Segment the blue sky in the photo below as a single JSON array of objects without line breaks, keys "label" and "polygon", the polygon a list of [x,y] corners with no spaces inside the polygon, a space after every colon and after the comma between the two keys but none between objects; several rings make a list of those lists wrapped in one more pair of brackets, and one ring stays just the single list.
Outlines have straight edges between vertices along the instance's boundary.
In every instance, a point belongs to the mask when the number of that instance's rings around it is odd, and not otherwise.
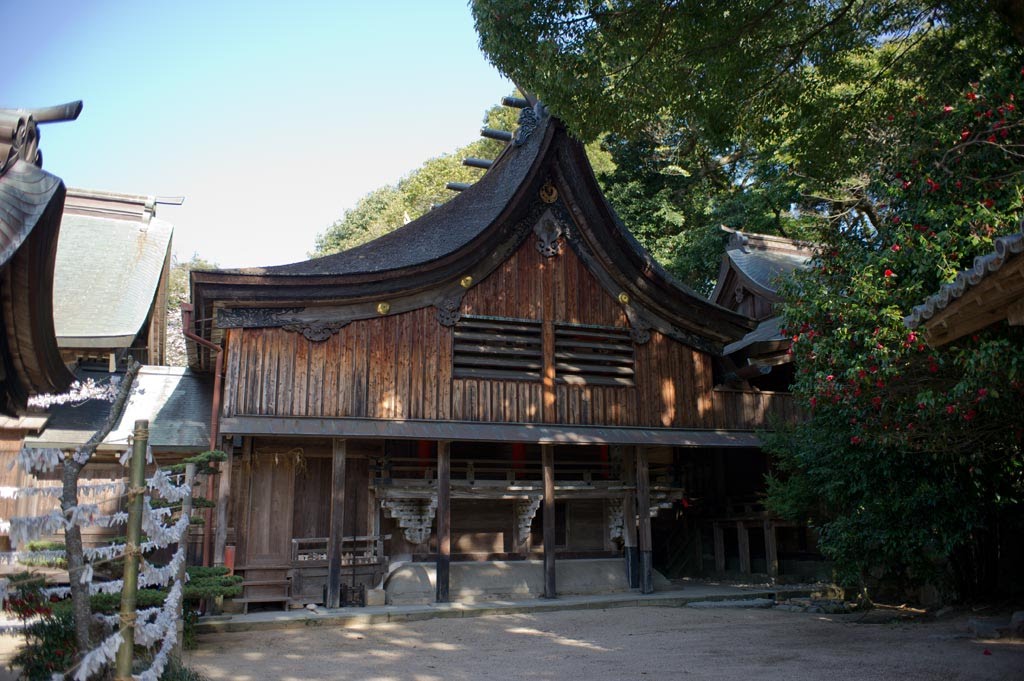
[{"label": "blue sky", "polygon": [[159,206],[157,215],[175,224],[175,253],[184,260],[196,253],[225,267],[277,264],[305,259],[317,235],[369,190],[393,182],[428,159],[474,140],[485,110],[513,88],[480,54],[469,8],[463,0],[372,2],[103,2],[33,0],[4,5],[4,25],[18,29],[5,32],[5,67],[0,72],[0,107],[44,106],[82,98],[85,110],[76,122],[46,125],[40,133],[45,168],[72,186],[162,196],[185,195],[183,207]]}]

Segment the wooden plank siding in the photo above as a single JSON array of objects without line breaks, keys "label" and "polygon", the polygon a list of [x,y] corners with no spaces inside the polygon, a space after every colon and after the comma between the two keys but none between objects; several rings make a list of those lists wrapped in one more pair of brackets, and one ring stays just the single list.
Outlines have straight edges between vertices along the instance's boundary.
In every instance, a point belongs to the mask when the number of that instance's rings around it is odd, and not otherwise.
[{"label": "wooden plank siding", "polygon": [[[510,423],[543,423],[543,384],[536,380],[453,378],[453,328],[440,325],[433,306],[412,311],[353,322],[324,342],[312,342],[295,333],[276,328],[230,329],[226,335],[227,351],[224,415],[444,420]],[[585,385],[556,382],[554,422],[567,425],[671,428],[751,429],[768,425],[769,413],[788,419],[797,417],[789,395],[715,390],[711,356],[652,330],[649,342],[635,346],[634,385]],[[629,329],[622,306],[600,285],[568,247],[557,258],[543,258],[529,238],[504,264],[465,293],[462,314]],[[553,318],[543,321],[545,306]]]},{"label": "wooden plank siding", "polygon": [[408,313],[354,322],[324,342],[310,342],[299,334],[275,328],[233,329],[226,335],[228,360],[225,378],[224,411],[229,415],[296,416],[333,418],[346,416],[391,419],[421,419],[444,420],[450,418],[452,330],[437,323],[434,308],[422,308]]}]

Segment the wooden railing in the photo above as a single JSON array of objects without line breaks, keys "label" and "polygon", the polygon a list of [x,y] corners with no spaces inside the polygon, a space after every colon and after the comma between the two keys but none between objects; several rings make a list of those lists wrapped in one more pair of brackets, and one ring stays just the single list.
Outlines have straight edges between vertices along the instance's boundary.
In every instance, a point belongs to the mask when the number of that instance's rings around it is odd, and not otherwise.
[{"label": "wooden railing", "polygon": [[712,394],[712,399],[714,427],[722,429],[767,429],[772,427],[774,421],[791,424],[801,418],[801,413],[792,395],[788,393],[778,392],[760,392],[744,391],[716,388]]},{"label": "wooden railing", "polygon": [[[390,539],[390,535],[343,536],[342,545],[342,567],[351,566],[372,565],[382,562],[384,558],[383,540]],[[319,567],[328,565],[328,552],[329,538],[320,537],[316,538],[292,538],[291,561],[294,567]]]}]

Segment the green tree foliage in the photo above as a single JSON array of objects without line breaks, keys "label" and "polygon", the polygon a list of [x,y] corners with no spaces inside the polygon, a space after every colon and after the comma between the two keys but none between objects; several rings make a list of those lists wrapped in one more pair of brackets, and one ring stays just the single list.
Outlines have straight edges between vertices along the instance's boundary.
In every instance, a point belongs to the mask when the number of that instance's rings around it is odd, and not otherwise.
[{"label": "green tree foliage", "polygon": [[601,146],[610,154],[613,169],[597,173],[607,197],[624,223],[645,248],[682,282],[706,296],[713,289],[726,235],[720,226],[798,238],[808,237],[808,220],[790,210],[800,195],[791,181],[754,184],[754,179],[766,177],[773,169],[756,167],[757,160],[740,152],[717,157],[678,121],[664,120],[628,138],[611,133],[600,139]]},{"label": "green tree foliage", "polygon": [[198,254],[194,254],[189,261],[182,261],[174,258],[169,275],[167,302],[167,365],[172,366],[185,366],[187,362],[185,339],[182,332],[181,304],[190,301],[189,277],[191,271],[217,269],[217,264],[201,258]]},{"label": "green tree foliage", "polygon": [[600,3],[562,1],[474,0],[473,9],[482,48],[496,66],[545,102],[583,140],[606,136],[617,167],[616,177],[604,178],[610,200],[637,238],[687,285],[709,292],[723,240],[719,225],[810,240],[842,223],[874,223],[883,208],[868,190],[878,158],[898,142],[899,126],[879,125],[881,117],[922,92],[934,96],[978,77],[994,54],[1001,59],[1014,58],[1015,43],[1001,16],[982,3],[952,2],[926,5],[906,0],[879,3],[746,0],[726,4],[671,0]]},{"label": "green tree foliage", "polygon": [[1017,65],[991,70],[978,81],[942,99],[916,98],[888,116],[906,127],[905,145],[883,156],[871,192],[886,197],[888,207],[880,229],[865,233],[837,232],[825,242],[814,268],[785,285],[788,301],[784,309],[799,369],[795,390],[811,412],[808,422],[770,436],[769,447],[777,454],[781,475],[770,483],[770,503],[787,516],[809,518],[821,528],[821,547],[838,562],[846,582],[863,584],[870,573],[906,585],[950,575],[960,595],[977,595],[1000,585],[994,558],[1006,536],[1020,536],[1024,495],[1024,426],[1019,415],[1024,399],[1024,333],[1003,323],[947,348],[932,349],[902,322],[909,310],[979,255],[992,251],[994,238],[1020,228],[1024,179],[1024,122],[1016,102],[1024,91],[1024,75]]},{"label": "green tree foliage", "polygon": [[604,135],[617,169],[604,179],[614,205],[645,244],[690,285],[706,291],[716,268],[714,229],[720,224],[815,241],[822,246],[816,266],[785,287],[787,324],[795,338],[796,394],[810,411],[808,421],[770,438],[780,469],[771,486],[770,503],[785,515],[810,519],[821,529],[823,546],[850,583],[881,575],[908,584],[951,572],[964,595],[994,584],[992,552],[1020,516],[1021,460],[1020,423],[1022,353],[1020,332],[1002,326],[952,347],[933,351],[901,323],[910,309],[991,246],[993,238],[1018,228],[1023,144],[1018,106],[1024,32],[1013,2],[974,2],[741,0],[729,3],[670,0],[594,3],[577,0],[475,0],[472,6],[483,49],[499,68],[546,103],[583,140]]}]

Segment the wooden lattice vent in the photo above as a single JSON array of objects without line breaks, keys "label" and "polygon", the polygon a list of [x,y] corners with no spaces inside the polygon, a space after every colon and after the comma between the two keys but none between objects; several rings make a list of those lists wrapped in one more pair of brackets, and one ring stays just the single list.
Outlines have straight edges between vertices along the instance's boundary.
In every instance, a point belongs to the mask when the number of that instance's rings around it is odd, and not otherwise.
[{"label": "wooden lattice vent", "polygon": [[555,325],[555,368],[557,380],[569,384],[616,386],[634,386],[635,364],[634,348],[629,329],[560,323]]},{"label": "wooden lattice vent", "polygon": [[505,380],[540,380],[543,367],[541,322],[535,320],[463,315],[455,327],[453,361],[455,378],[483,378]]}]

